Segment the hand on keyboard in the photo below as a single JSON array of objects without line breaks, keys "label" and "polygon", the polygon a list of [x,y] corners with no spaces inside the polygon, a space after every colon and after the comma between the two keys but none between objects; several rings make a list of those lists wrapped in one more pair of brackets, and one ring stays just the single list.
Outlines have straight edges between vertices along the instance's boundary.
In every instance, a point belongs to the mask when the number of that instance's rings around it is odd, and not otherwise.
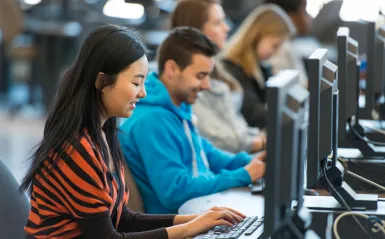
[{"label": "hand on keyboard", "polygon": [[225,226],[217,226],[208,231],[203,237],[202,235],[198,238],[203,239],[237,239],[243,235],[251,239],[255,239],[262,235],[263,231],[263,225],[264,217],[259,217],[255,216],[253,217],[248,217],[243,219],[243,221],[231,227]]},{"label": "hand on keyboard", "polygon": [[208,231],[208,230],[217,226],[225,225],[231,227],[235,224],[237,224],[242,221],[245,216],[239,212],[229,208],[221,207],[214,207],[209,210],[205,211],[193,220],[186,224],[188,233],[188,237],[191,237],[203,232]]}]

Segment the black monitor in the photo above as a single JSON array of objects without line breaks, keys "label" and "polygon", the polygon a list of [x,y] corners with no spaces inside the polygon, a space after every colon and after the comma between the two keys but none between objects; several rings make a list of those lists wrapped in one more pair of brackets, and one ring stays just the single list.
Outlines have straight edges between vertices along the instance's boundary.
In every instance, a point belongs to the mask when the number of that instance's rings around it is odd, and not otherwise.
[{"label": "black monitor", "polygon": [[[361,124],[360,119],[365,109],[359,109],[359,77],[360,75],[359,46],[357,41],[351,37],[351,33],[348,28],[340,27],[337,33],[338,63],[338,83],[339,93],[338,128],[338,148],[353,148],[357,149],[367,158],[381,158],[385,154],[379,150],[377,153],[375,146],[362,139],[365,135],[374,133],[365,131]],[[380,36],[385,35],[385,28],[381,28],[376,37],[376,49],[384,56],[384,38]],[[383,76],[384,67],[379,67],[379,65],[384,65],[384,57],[379,57],[376,62],[377,66],[375,69],[378,70],[378,80],[382,74]],[[355,153],[344,150],[344,156],[349,158],[352,157],[357,157]],[[377,85],[379,95],[383,91],[381,90],[383,83],[376,79]],[[366,93],[366,97],[371,95],[373,96],[368,98],[376,98],[372,93]],[[370,73],[367,79],[370,79],[371,75]],[[371,68],[368,65],[368,72]],[[382,49],[378,46],[382,45]],[[371,80],[367,80],[368,84]],[[369,63],[374,61],[369,60]],[[369,26],[372,24],[366,24]]]},{"label": "black monitor", "polygon": [[366,75],[365,98],[365,105],[362,109],[359,116],[363,119],[372,119],[372,111],[375,106],[375,95],[376,91],[375,86],[376,79],[375,78],[375,67],[376,61],[375,57],[376,57],[375,51],[376,39],[376,35],[375,22],[370,22],[362,21],[363,24],[366,24],[366,31],[367,29],[366,36],[367,40],[366,41],[367,48],[366,49]]},{"label": "black monitor", "polygon": [[375,79],[374,86],[375,92],[374,92],[378,97],[383,95],[384,91],[385,83],[384,85],[385,77],[385,25],[383,25],[377,30],[376,34],[376,38],[375,63]]},{"label": "black monitor", "polygon": [[[327,60],[327,49],[317,49],[307,60],[308,67],[310,98],[310,109],[309,132],[307,167],[307,188],[313,188],[318,181],[341,205],[351,207],[359,207],[363,209],[373,209],[377,208],[378,195],[372,195],[356,194],[352,188],[343,180],[344,176],[344,169],[341,164],[336,160],[337,156],[338,128],[338,101],[339,96],[337,76],[337,66]],[[320,205],[315,205],[316,208],[320,208]]]},{"label": "black monitor", "polygon": [[[299,237],[288,226],[288,220],[300,218],[295,224],[299,228],[306,228],[312,215],[302,207],[303,201],[303,172],[306,155],[306,142],[308,122],[307,115],[308,91],[299,85],[298,75],[298,71],[294,70],[284,70],[268,80],[266,84],[267,88],[268,120],[267,126],[269,143],[267,147],[266,170],[266,177],[265,198],[270,199],[265,201],[265,213],[264,234],[266,237],[277,238],[286,233],[290,233],[297,238]],[[293,212],[292,203],[297,200],[297,209]],[[313,232],[304,230],[304,234]]]},{"label": "black monitor", "polygon": [[[337,33],[338,65],[338,85],[339,95],[338,128],[338,137],[341,142],[344,141],[348,130],[347,126],[347,122],[352,116],[356,114],[358,102],[357,97],[358,80],[356,75],[358,60],[358,42],[353,39],[349,36],[349,28],[344,27],[340,27]],[[338,144],[343,147],[342,143]]]},{"label": "black monitor", "polygon": [[[318,181],[321,173],[319,160],[326,160],[332,152],[332,129],[333,125],[332,121],[333,97],[333,86],[337,70],[337,67],[332,63],[327,60],[327,49],[317,49],[309,58],[307,61],[309,89],[310,93],[309,130],[308,138],[309,137],[307,157],[307,188],[313,188]],[[318,159],[317,161],[313,159]],[[335,91],[336,86],[334,88]]]}]

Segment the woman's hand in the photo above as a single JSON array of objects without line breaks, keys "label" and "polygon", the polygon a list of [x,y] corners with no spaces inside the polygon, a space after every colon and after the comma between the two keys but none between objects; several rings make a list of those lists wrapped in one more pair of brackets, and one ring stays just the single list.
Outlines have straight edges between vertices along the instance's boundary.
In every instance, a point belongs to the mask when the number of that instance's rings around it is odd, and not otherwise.
[{"label": "woman's hand", "polygon": [[192,237],[203,232],[207,231],[216,226],[223,225],[232,226],[242,221],[245,216],[241,213],[235,210],[229,208],[223,207],[214,207],[200,214],[194,219],[186,224],[187,228],[187,236]]},{"label": "woman's hand", "polygon": [[197,217],[198,217],[199,214],[192,214],[190,215],[176,215],[173,222],[173,225],[178,225],[183,224],[189,222],[193,220]]}]

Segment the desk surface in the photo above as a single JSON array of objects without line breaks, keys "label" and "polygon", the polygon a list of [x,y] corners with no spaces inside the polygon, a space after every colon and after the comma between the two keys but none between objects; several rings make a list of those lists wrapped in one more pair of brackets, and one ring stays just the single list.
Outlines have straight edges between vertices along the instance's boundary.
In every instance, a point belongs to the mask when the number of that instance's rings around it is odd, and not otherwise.
[{"label": "desk surface", "polygon": [[[231,189],[218,193],[193,199],[189,200],[180,207],[178,212],[181,214],[190,214],[199,213],[210,208],[214,206],[219,206],[230,207],[239,211],[243,213],[248,216],[262,216],[264,213],[264,200],[265,200],[263,195],[251,195],[249,188],[245,187],[243,188],[237,188]],[[332,201],[336,203],[338,202],[330,196],[304,196],[305,206],[309,201],[309,200],[321,203],[325,201]],[[368,210],[364,212],[366,213],[376,215],[385,215],[385,199],[379,198],[378,206],[378,210]],[[331,210],[317,210],[317,212],[325,212],[329,213]],[[321,195],[325,195],[322,189]]]},{"label": "desk surface", "polygon": [[[248,216],[264,216],[264,195],[251,195],[249,188],[244,188],[237,188],[214,194],[193,199],[190,200],[183,204],[179,209],[179,214],[196,214],[215,206],[223,206],[232,208],[237,210]],[[328,214],[333,213],[335,216],[344,212],[343,210],[334,211],[326,210],[310,210],[313,215],[313,220],[312,229],[316,231],[318,235],[323,239],[326,226],[326,219]],[[336,200],[330,196],[304,196],[305,205],[310,202],[321,203],[326,201],[330,202],[331,201],[338,204]],[[378,204],[378,210],[359,211],[363,213],[373,215],[380,215],[385,220],[385,199],[380,198]],[[346,221],[346,223],[342,223],[342,230],[351,235],[359,235],[360,231],[355,231],[350,229],[353,222]],[[321,190],[321,195],[325,195],[324,190]],[[347,234],[345,238],[350,238]],[[359,229],[359,227],[355,227]]]},{"label": "desk surface", "polygon": [[247,216],[260,216],[264,215],[264,195],[251,195],[249,188],[236,188],[228,190],[218,193],[189,200],[185,203],[179,208],[179,214],[192,214],[199,213],[212,207],[215,206],[231,207],[232,208],[239,211]]}]

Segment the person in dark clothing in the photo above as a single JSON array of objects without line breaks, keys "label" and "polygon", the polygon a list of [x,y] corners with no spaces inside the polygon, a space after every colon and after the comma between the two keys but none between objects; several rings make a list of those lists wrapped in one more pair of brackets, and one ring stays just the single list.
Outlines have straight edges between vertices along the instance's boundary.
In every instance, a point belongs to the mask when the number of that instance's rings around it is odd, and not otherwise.
[{"label": "person in dark clothing", "polygon": [[283,41],[295,33],[295,27],[291,22],[288,15],[280,8],[273,4],[266,4],[257,8],[249,15],[229,41],[223,52],[221,63],[224,69],[242,85],[244,92],[242,107],[241,112],[249,125],[253,127],[266,128],[266,116],[267,116],[265,83],[271,75],[271,68],[264,62],[276,53]]},{"label": "person in dark clothing", "polygon": [[[224,67],[233,77],[239,81],[242,86],[244,90],[244,97],[241,112],[249,125],[254,127],[258,127],[262,129],[266,127],[266,121],[267,109],[265,106],[266,100],[266,96],[264,88],[260,86],[253,76],[247,75],[241,66],[233,63],[233,62],[227,59],[223,59],[222,63]],[[259,70],[264,83],[272,76],[271,69],[269,65],[265,65],[259,64]]]},{"label": "person in dark clothing", "polygon": [[89,239],[172,238],[184,238],[196,235],[218,225],[232,225],[235,221],[240,222],[245,215],[228,208],[214,208],[198,215],[152,215],[133,212],[126,207],[129,195],[124,179],[123,157],[117,137],[117,117],[130,117],[138,101],[146,96],[144,81],[148,72],[147,49],[134,32],[124,27],[107,25],[94,30],[86,39],[75,62],[65,75],[59,86],[55,100],[52,105],[45,126],[43,139],[32,157],[32,163],[20,187],[21,192],[29,190],[31,197],[31,209],[25,229],[28,238],[85,238]]},{"label": "person in dark clothing", "polygon": [[307,35],[311,30],[312,19],[310,15],[308,14],[306,10],[307,4],[307,0],[289,0],[291,1],[285,0],[265,0],[266,5],[267,4],[275,4],[282,8],[289,16],[295,26],[297,31],[296,35],[299,36]]}]

